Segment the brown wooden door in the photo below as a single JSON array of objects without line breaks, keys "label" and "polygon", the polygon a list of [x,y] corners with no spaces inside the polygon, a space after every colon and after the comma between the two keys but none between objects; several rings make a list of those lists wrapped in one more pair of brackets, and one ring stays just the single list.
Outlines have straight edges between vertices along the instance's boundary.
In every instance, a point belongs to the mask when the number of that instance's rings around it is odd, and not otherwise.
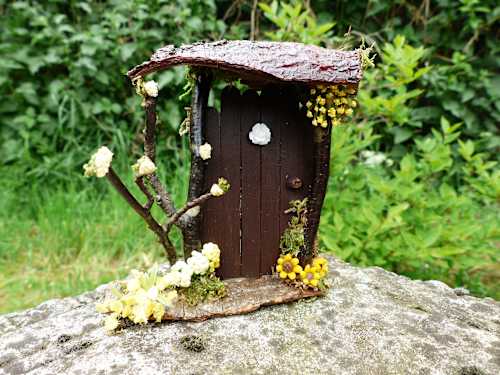
[{"label": "brown wooden door", "polygon": [[[206,141],[212,145],[212,158],[206,163],[205,186],[207,190],[221,176],[227,179],[231,185],[230,191],[222,197],[209,200],[202,208],[202,242],[215,242],[220,246],[222,253],[219,274],[225,278],[244,276],[251,277],[270,273],[279,255],[279,243],[280,237],[290,218],[284,213],[290,200],[303,198],[308,194],[313,178],[312,127],[299,108],[298,99],[284,89],[271,89],[262,91],[260,95],[251,89],[242,95],[235,88],[227,87],[222,92],[220,115],[213,107],[208,110],[205,131]],[[271,129],[271,142],[264,146],[254,145],[247,136],[256,122],[265,123]],[[302,188],[287,187],[287,178],[298,177],[302,182]]]}]

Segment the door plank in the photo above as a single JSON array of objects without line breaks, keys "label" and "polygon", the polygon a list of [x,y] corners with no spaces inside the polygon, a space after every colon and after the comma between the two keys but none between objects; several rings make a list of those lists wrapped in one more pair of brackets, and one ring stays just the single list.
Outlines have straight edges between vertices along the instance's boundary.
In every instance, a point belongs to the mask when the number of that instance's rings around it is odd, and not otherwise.
[{"label": "door plank", "polygon": [[[212,108],[207,108],[207,124],[204,130],[205,134],[205,139],[212,147],[211,158],[206,162],[204,186],[204,192],[209,191],[213,183],[215,183],[220,175],[221,150],[220,133],[220,116],[216,109]],[[202,243],[211,242],[218,244],[221,248],[225,247],[225,230],[221,225],[223,217],[223,213],[221,209],[222,203],[220,199],[213,198],[208,200],[201,208],[202,221],[201,236]]]},{"label": "door plank", "polygon": [[233,87],[227,87],[222,91],[221,102],[221,123],[220,132],[222,149],[219,170],[220,175],[228,180],[231,186],[228,192],[223,196],[219,198],[222,202],[222,214],[221,221],[217,223],[225,233],[224,238],[224,243],[221,247],[221,262],[220,273],[226,278],[241,276],[241,239],[240,192],[240,119],[241,97],[238,90]]},{"label": "door plank", "polygon": [[279,219],[280,213],[280,192],[281,188],[280,173],[280,125],[284,118],[284,113],[276,109],[282,104],[283,97],[276,89],[269,89],[262,92],[261,99],[261,119],[271,130],[271,142],[261,148],[261,232],[262,240],[261,251],[260,274],[266,274],[270,273],[279,255],[280,225]]},{"label": "door plank", "polygon": [[260,275],[260,250],[262,245],[261,238],[261,208],[260,204],[261,190],[261,146],[253,144],[248,138],[248,134],[255,123],[259,122],[261,118],[260,109],[260,102],[258,94],[252,90],[247,90],[243,96],[243,106],[241,110],[241,211],[241,231],[242,237],[241,256],[242,264],[241,271],[243,277],[255,277]]}]

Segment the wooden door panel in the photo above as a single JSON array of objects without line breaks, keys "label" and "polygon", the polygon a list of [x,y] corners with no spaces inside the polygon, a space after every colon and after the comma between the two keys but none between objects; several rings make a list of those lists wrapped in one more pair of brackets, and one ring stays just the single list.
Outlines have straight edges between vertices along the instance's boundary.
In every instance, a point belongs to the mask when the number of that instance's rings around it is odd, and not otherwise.
[{"label": "wooden door panel", "polygon": [[244,107],[241,110],[241,133],[240,137],[241,141],[241,209],[242,213],[241,230],[242,239],[241,242],[242,276],[248,277],[255,276],[260,274],[260,263],[261,261],[260,250],[262,242],[261,229],[261,150],[249,140],[248,135],[254,124],[261,121],[260,102],[260,98],[255,91],[249,90],[244,93],[243,98]]},{"label": "wooden door panel", "polygon": [[271,139],[270,143],[264,146],[253,146],[260,148],[261,156],[261,233],[262,239],[260,251],[261,255],[260,274],[267,274],[271,273],[271,269],[279,255],[280,225],[279,219],[281,215],[280,208],[281,173],[280,168],[281,125],[284,119],[284,113],[280,109],[283,97],[277,90],[269,90],[262,93],[261,98],[261,121],[269,127],[271,131]]},{"label": "wooden door panel", "polygon": [[[242,95],[234,88],[227,88],[222,91],[220,117],[214,109],[208,110],[205,134],[206,139],[213,147],[212,158],[208,160],[205,175],[205,186],[207,190],[221,176],[227,178],[231,186],[229,192],[222,197],[212,199],[202,207],[202,242],[212,241],[218,243],[222,251],[221,264],[218,274],[225,278],[244,276],[251,277],[270,273],[279,255],[279,241],[283,230],[287,227],[289,215],[284,214],[290,200],[303,198],[308,195],[313,176],[312,153],[312,130],[307,120],[299,110],[297,98],[289,93],[275,89],[264,90],[259,96],[255,91],[249,90]],[[271,129],[271,142],[264,146],[255,145],[248,139],[248,134],[256,122],[263,122]],[[289,189],[286,181],[289,176],[302,178],[302,186],[298,189]]]},{"label": "wooden door panel", "polygon": [[219,272],[227,278],[240,276],[241,259],[240,250],[240,156],[240,119],[241,98],[237,89],[233,87],[227,87],[222,91],[221,102],[221,120],[220,130],[221,150],[219,170],[219,175],[227,179],[231,185],[229,191],[222,197],[213,199],[218,201],[222,209],[223,215],[221,222],[222,229],[225,234],[224,242],[221,248],[226,249],[222,258],[221,256],[221,266]]}]

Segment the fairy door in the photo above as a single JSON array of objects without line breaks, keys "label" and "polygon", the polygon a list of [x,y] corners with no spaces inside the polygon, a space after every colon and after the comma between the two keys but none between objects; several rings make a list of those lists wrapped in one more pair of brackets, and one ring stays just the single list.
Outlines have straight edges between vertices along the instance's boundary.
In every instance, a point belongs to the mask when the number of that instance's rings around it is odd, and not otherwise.
[{"label": "fairy door", "polygon": [[[270,273],[280,253],[279,243],[282,232],[287,227],[289,216],[284,213],[290,200],[303,198],[308,195],[313,177],[312,127],[300,109],[298,99],[284,89],[273,88],[259,92],[248,90],[242,95],[234,87],[227,87],[222,91],[220,115],[214,108],[209,108],[204,131],[206,141],[212,145],[212,157],[206,164],[205,185],[206,190],[221,177],[227,178],[231,186],[230,191],[221,197],[210,200],[202,206],[202,242],[216,242],[221,247],[221,266],[218,274],[224,278],[237,277],[252,277]],[[270,132],[270,139],[258,134],[257,144],[251,141],[249,135],[255,124],[263,124]]]}]

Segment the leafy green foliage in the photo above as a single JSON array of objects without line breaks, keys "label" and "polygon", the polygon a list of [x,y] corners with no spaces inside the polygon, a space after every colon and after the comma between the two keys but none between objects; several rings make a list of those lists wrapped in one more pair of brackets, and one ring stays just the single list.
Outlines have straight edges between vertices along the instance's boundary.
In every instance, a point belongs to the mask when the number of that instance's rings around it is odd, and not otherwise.
[{"label": "leafy green foliage", "polygon": [[[365,73],[360,92],[360,107],[352,124],[333,130],[331,180],[320,228],[322,245],[351,262],[367,265],[376,264],[416,278],[438,278],[454,285],[464,285],[478,294],[500,298],[498,257],[499,231],[499,146],[500,97],[498,27],[500,8],[496,0],[377,1],[262,1],[258,12],[260,36],[265,39],[299,41],[333,47],[355,48],[363,38],[376,52],[376,68]],[[73,1],[40,2],[0,1],[0,156],[0,203],[0,304],[2,312],[24,308],[51,297],[75,294],[112,279],[122,278],[131,267],[146,267],[162,257],[161,251],[138,217],[102,182],[89,188],[81,179],[81,166],[99,144],[108,144],[115,153],[115,165],[122,173],[127,168],[130,185],[130,160],[141,153],[143,114],[132,86],[124,75],[126,70],[148,58],[153,50],[167,43],[178,44],[202,39],[241,38],[248,37],[251,2],[241,2],[230,11],[232,0],[113,0],[101,2]],[[159,110],[160,130],[158,146],[161,178],[169,177],[169,186],[179,202],[186,193],[188,155],[186,142],[178,136],[177,129],[185,115],[188,95],[177,101],[185,82],[185,69],[172,69],[155,76],[160,86]],[[365,149],[383,153],[395,161],[394,166],[366,166],[359,154]]]},{"label": "leafy green foliage", "polygon": [[318,24],[315,17],[311,14],[310,10],[303,8],[303,1],[294,1],[290,3],[284,2],[280,2],[273,0],[270,5],[263,2],[258,3],[260,8],[263,12],[264,16],[272,22],[278,29],[266,32],[265,36],[271,40],[280,41],[300,41],[307,44],[320,44],[328,37],[332,36],[331,30],[336,24],[332,22]]},{"label": "leafy green foliage", "polygon": [[[491,163],[483,160],[480,154],[474,154],[470,141],[465,143],[456,140],[459,134],[457,125],[451,126],[443,118],[441,131],[416,142],[417,154],[406,154],[397,168],[391,169],[380,166],[368,166],[358,161],[357,152],[365,141],[361,132],[353,128],[335,128],[333,136],[334,148],[337,152],[332,155],[333,172],[323,214],[320,239],[325,247],[346,260],[363,265],[376,265],[418,278],[437,278],[454,285],[466,285],[479,295],[488,294],[500,297],[500,290],[493,283],[489,289],[480,281],[500,277],[498,242],[500,238],[500,216],[498,208],[500,176]],[[463,161],[452,158],[452,149],[458,145],[464,157],[476,161],[464,165]]]},{"label": "leafy green foliage", "polygon": [[[223,22],[216,20],[215,0],[162,0],[151,2],[127,0],[113,0],[106,2],[74,1],[66,2],[39,2],[17,1],[8,6],[1,6],[2,30],[0,37],[0,94],[3,99],[0,103],[0,154],[4,155],[2,162],[26,177],[17,182],[26,185],[31,178],[40,181],[70,181],[81,173],[81,166],[99,143],[112,145],[113,151],[125,153],[140,140],[143,120],[138,98],[125,74],[128,69],[148,58],[152,51],[168,42],[177,44],[207,38],[216,38],[225,27]],[[161,125],[161,151],[172,156],[179,141],[175,131],[182,119],[181,106],[176,100],[183,84],[183,69],[174,69],[157,76],[161,91],[160,119]]]},{"label": "leafy green foliage", "polygon": [[[384,25],[377,35],[385,35],[388,39],[378,50],[377,68],[366,71],[358,94],[360,106],[353,124],[334,128],[333,134],[330,188],[325,201],[320,230],[321,243],[326,249],[351,262],[363,265],[377,265],[417,278],[437,278],[454,285],[465,285],[477,294],[500,297],[497,281],[500,277],[498,245],[500,238],[499,190],[500,172],[491,150],[497,147],[498,130],[489,125],[491,121],[498,122],[497,95],[494,88],[490,63],[482,64],[474,60],[468,51],[475,43],[474,38],[464,42],[468,45],[444,44],[439,39],[429,46],[413,27],[422,21],[433,37],[437,37],[434,23],[451,22],[445,13],[474,15],[458,35],[466,38],[467,29],[475,34],[489,31],[492,17],[485,17],[485,11],[491,11],[492,2],[485,1],[439,2],[439,6],[447,9],[425,20],[411,22],[408,28],[394,22],[409,18],[406,12],[417,8],[409,2],[399,6],[398,16],[388,19],[388,12],[394,10],[390,2],[378,1],[363,5],[359,2],[337,3],[337,9],[343,15],[367,14],[364,20],[356,19],[355,24],[370,29],[370,23],[384,17]],[[279,22],[265,14],[280,29],[300,16],[281,10],[274,4],[273,13],[283,18]],[[389,156],[398,163],[369,163],[361,154],[369,147],[384,160]],[[278,32],[274,35],[282,40],[300,40],[300,33],[286,34]],[[317,33],[316,43],[328,45],[332,35]],[[350,18],[337,16],[337,27],[345,26]],[[345,44],[356,39],[358,33],[341,42]],[[442,54],[451,53],[452,58],[443,62]],[[446,118],[463,121],[452,124]],[[319,7],[327,2],[318,1]]]}]

